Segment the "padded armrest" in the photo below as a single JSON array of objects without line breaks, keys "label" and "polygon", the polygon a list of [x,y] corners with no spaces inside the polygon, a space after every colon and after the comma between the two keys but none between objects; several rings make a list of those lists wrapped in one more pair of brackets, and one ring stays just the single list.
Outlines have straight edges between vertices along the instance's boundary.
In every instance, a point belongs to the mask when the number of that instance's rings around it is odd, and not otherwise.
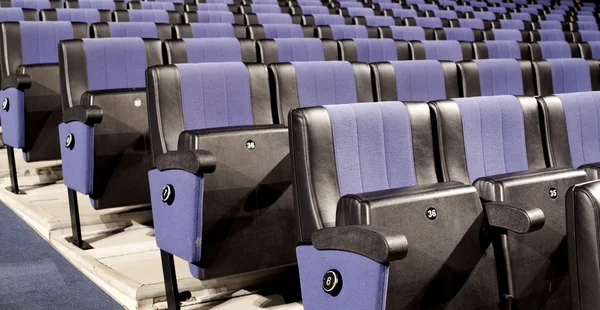
[{"label": "padded armrest", "polygon": [[266,135],[279,132],[287,136],[287,127],[283,125],[251,125],[249,126],[236,126],[204,129],[198,130],[190,130],[181,132],[178,141],[178,150],[194,150],[199,149],[200,142],[203,138],[225,136],[230,137],[233,135],[243,136]]},{"label": "padded armrest", "polygon": [[598,163],[592,163],[584,164],[577,169],[581,169],[585,171],[589,177],[590,180],[596,180],[600,178],[599,171],[600,173],[600,162],[596,162]]},{"label": "padded armrest", "polygon": [[68,109],[63,112],[63,122],[66,123],[73,121],[78,121],[90,126],[94,124],[100,123],[102,120],[102,109],[97,106],[86,106],[78,105]]},{"label": "padded armrest", "polygon": [[216,158],[211,152],[204,150],[179,150],[175,151],[170,151],[157,157],[156,162],[157,170],[162,171],[174,169],[187,171],[195,175],[200,176],[206,173],[211,173],[215,171],[216,165]]},{"label": "padded armrest", "polygon": [[340,250],[355,253],[366,257],[380,263],[387,263],[391,261],[403,259],[407,255],[408,249],[408,241],[404,235],[396,233],[392,229],[381,226],[371,225],[356,225],[352,226],[341,226],[321,229],[313,232],[312,237],[313,246],[319,250]]},{"label": "padded armrest", "polygon": [[26,74],[13,74],[3,78],[2,77],[1,86],[2,90],[5,90],[9,88],[15,88],[22,91],[31,87],[32,80],[30,75]]},{"label": "padded armrest", "polygon": [[490,202],[484,204],[489,225],[495,227],[506,229],[514,232],[523,234],[541,229],[545,222],[545,217],[543,212],[540,208],[535,208],[524,205],[517,205],[514,203]]}]

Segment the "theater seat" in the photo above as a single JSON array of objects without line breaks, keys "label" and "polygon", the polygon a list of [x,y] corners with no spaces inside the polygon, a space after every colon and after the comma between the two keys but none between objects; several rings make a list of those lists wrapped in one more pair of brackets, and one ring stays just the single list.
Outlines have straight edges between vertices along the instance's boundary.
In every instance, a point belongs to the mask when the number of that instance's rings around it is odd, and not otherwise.
[{"label": "theater seat", "polygon": [[340,52],[341,60],[350,61],[369,62],[373,62],[397,60],[407,60],[411,59],[411,55],[408,42],[404,41],[397,41],[390,39],[346,39],[344,40],[339,40]]},{"label": "theater seat", "polygon": [[[0,35],[2,62],[2,76],[0,96],[5,104],[0,111],[0,117],[2,121],[2,140],[9,148],[8,152],[9,160],[14,160],[13,148],[22,149],[24,160],[30,162],[49,160],[56,160],[60,158],[59,141],[57,127],[61,120],[61,96],[59,83],[58,52],[56,47],[59,41],[77,38],[84,38],[88,36],[88,29],[87,24],[81,23],[59,22],[5,22],[0,24]],[[17,184],[13,183],[13,192],[17,192]]]},{"label": "theater seat", "polygon": [[295,108],[315,106],[327,104],[337,104],[374,101],[371,80],[371,71],[368,64],[362,63],[352,63],[344,61],[337,61],[318,62],[309,62],[278,63],[269,65],[269,70],[274,82],[273,99],[278,113],[275,117],[275,122],[286,124],[289,111]]},{"label": "theater seat", "polygon": [[530,42],[529,32],[525,31],[520,31],[516,29],[493,29],[489,30],[483,31],[484,40],[503,40],[503,41],[507,40],[521,42]]},{"label": "theater seat", "polygon": [[463,42],[471,42],[480,41],[484,38],[481,31],[474,30],[467,28],[439,28],[435,30],[436,40],[453,40]]},{"label": "theater seat", "polygon": [[393,26],[387,27],[378,27],[380,38],[389,38],[397,40],[403,40],[407,41],[414,40],[434,40],[435,38],[434,30],[429,28],[425,28],[416,26]]},{"label": "theater seat", "polygon": [[585,59],[591,59],[600,60],[600,42],[589,42],[585,43],[578,43],[579,47],[580,55]]},{"label": "theater seat", "polygon": [[383,10],[383,14],[386,16],[393,16],[399,18],[416,17],[420,17],[419,12],[415,11],[417,10],[407,9],[398,8],[395,8],[391,9],[387,9]]},{"label": "theater seat", "polygon": [[195,3],[193,4],[187,4],[183,7],[185,12],[210,11],[214,11],[233,12],[237,12],[237,6],[224,3]]},{"label": "theater seat", "polygon": [[286,38],[295,38],[314,37],[314,28],[311,26],[302,26],[295,24],[267,24],[263,25],[257,25],[249,26],[248,29],[249,38],[254,40],[263,39]]},{"label": "theater seat", "polygon": [[116,2],[112,0],[67,0],[63,2],[65,8],[85,8],[103,10],[122,10],[126,9],[126,2]]},{"label": "theater seat", "polygon": [[457,63],[460,78],[461,92],[461,97],[491,96],[504,95],[535,96],[535,91],[533,69],[530,61],[526,60],[504,59],[479,59],[481,60],[466,61]]},{"label": "theater seat", "polygon": [[157,23],[178,24],[182,21],[179,13],[175,11],[157,10],[149,10],[119,10],[113,11],[113,20],[116,22],[152,22]]},{"label": "theater seat", "polygon": [[[290,135],[296,204],[300,226],[297,254],[304,306],[308,309],[396,309],[420,308],[492,309],[501,307],[498,279],[504,276],[497,273],[495,261],[503,251],[493,252],[492,241],[497,231],[486,223],[495,223],[492,206],[486,206],[488,221],[476,191],[473,187],[455,182],[437,183],[430,112],[426,103],[379,102],[374,103],[331,105],[293,110],[290,115]],[[523,232],[537,230],[544,221],[540,209],[527,211],[532,216]]]},{"label": "theater seat", "polygon": [[231,12],[209,11],[199,11],[197,12],[184,12],[182,15],[182,19],[183,23],[187,24],[194,23],[227,23],[237,25],[245,25],[245,18],[243,14],[235,14]]},{"label": "theater seat", "polygon": [[257,41],[257,52],[260,63],[267,64],[281,62],[308,61],[333,61],[338,60],[338,46],[336,42],[332,40],[323,40],[315,38],[281,38],[279,39],[265,39]]},{"label": "theater seat", "polygon": [[87,23],[89,24],[101,22],[107,22],[111,21],[111,11],[106,10],[88,9],[46,9],[40,11],[40,21],[58,21],[81,22]]},{"label": "theater seat", "polygon": [[599,62],[595,60],[587,60],[574,58],[566,59],[550,59],[533,62],[534,70],[536,77],[536,95],[546,95],[600,90],[600,71]]},{"label": "theater seat", "polygon": [[324,6],[322,6],[319,1],[319,5],[311,6],[293,6],[289,8],[289,11],[290,15],[301,16],[301,15],[322,14],[330,14],[330,12],[328,8]]},{"label": "theater seat", "polygon": [[475,59],[499,59],[503,58],[516,59],[530,60],[531,58],[529,50],[529,44],[527,43],[507,40],[496,40],[494,41],[474,42],[473,45]]},{"label": "theater seat", "polygon": [[530,31],[531,42],[546,41],[566,41],[567,39],[564,32],[560,30],[552,29],[540,29],[542,30]]},{"label": "theater seat", "polygon": [[518,309],[570,308],[567,249],[565,239],[565,194],[572,185],[586,181],[587,177],[584,171],[571,169],[546,168],[540,126],[538,104],[534,97],[495,96],[491,97],[475,97],[433,102],[431,107],[435,116],[442,171],[444,181],[457,181],[474,185],[483,201],[492,201],[542,209],[546,221],[540,230],[527,234],[520,234],[508,231],[503,233],[502,249],[510,249],[509,265],[499,264],[505,267],[513,284],[511,298]]},{"label": "theater seat", "polygon": [[290,24],[294,23],[294,18],[298,22],[295,22],[299,24],[301,19],[300,17],[294,17],[288,14],[274,13],[257,13],[253,14],[246,14],[245,17],[246,25],[253,25],[276,24]]},{"label": "theater seat", "polygon": [[161,41],[153,39],[131,38],[104,38],[64,41],[59,44],[60,53],[61,89],[63,101],[63,123],[59,125],[60,145],[65,185],[71,190],[89,196],[95,210],[122,206],[145,205],[150,203],[147,173],[151,166],[149,155],[146,92],[145,72],[147,67],[162,64]]},{"label": "theater seat", "polygon": [[265,65],[236,63],[180,64],[150,68],[148,73],[151,134],[154,167],[149,174],[156,241],[159,248],[189,262],[192,276],[203,280],[294,264],[295,229],[296,223],[293,205],[289,156],[288,131],[285,126],[273,124],[267,71]]},{"label": "theater seat", "polygon": [[600,41],[600,31],[587,30],[585,31],[579,31],[579,36],[580,34],[581,38],[579,41],[574,41],[577,42],[587,42]]},{"label": "theater seat", "polygon": [[459,97],[459,93],[457,67],[453,62],[433,60],[415,60],[411,61],[391,61],[371,64],[375,85],[375,97],[377,101],[425,101]]},{"label": "theater seat", "polygon": [[411,41],[410,43],[412,54],[412,59],[418,60],[421,59],[448,60],[453,61],[469,60],[473,58],[471,44],[468,42],[463,42],[447,40],[445,41]]},{"label": "theater seat", "polygon": [[526,21],[518,20],[499,20],[498,23],[500,27],[498,28],[507,29],[527,30],[531,30],[531,23]]},{"label": "theater seat", "polygon": [[93,38],[124,37],[138,37],[152,39],[158,39],[162,40],[171,39],[171,26],[168,24],[157,24],[150,22],[131,22],[125,23],[109,22],[107,23],[96,23],[91,25],[90,29]]},{"label": "theater seat", "polygon": [[0,7],[0,22],[6,22],[29,21],[38,21],[38,12],[34,9],[10,8]]},{"label": "theater seat", "polygon": [[247,38],[247,27],[240,25],[234,25],[226,23],[193,23],[189,24],[173,25],[173,31],[174,37],[178,39],[183,38],[197,38],[220,37],[233,37],[241,39]]},{"label": "theater seat", "polygon": [[533,30],[548,29],[562,30],[562,26],[561,22],[557,21],[538,21],[533,23],[532,22],[532,26]]},{"label": "theater seat", "polygon": [[182,12],[184,11],[183,1],[182,3],[159,1],[141,1],[139,2],[135,1],[131,1],[127,3],[127,9],[132,9],[155,10],[162,10]]},{"label": "theater seat", "polygon": [[38,10],[56,8],[62,8],[62,0],[0,0],[0,7],[11,7],[16,8],[33,9]]},{"label": "theater seat", "polygon": [[404,19],[407,26],[417,26],[425,28],[435,28],[450,27],[450,21],[446,19],[443,19],[435,17],[410,17]]},{"label": "theater seat", "polygon": [[301,24],[307,26],[331,25],[346,25],[346,20],[344,16],[338,15],[312,14],[314,15],[306,15],[302,16],[301,20]]},{"label": "theater seat", "polygon": [[458,23],[458,26],[462,28],[468,28],[476,30],[483,30],[490,29],[492,28],[491,23],[490,21],[485,21],[480,19],[472,18],[466,19],[468,18],[459,18],[461,19],[457,19]]},{"label": "theater seat", "polygon": [[327,39],[340,40],[344,39],[367,38],[377,38],[378,34],[377,32],[377,28],[373,27],[368,27],[360,25],[332,25],[328,26],[318,26],[315,28],[316,36],[322,39]]},{"label": "theater seat", "polygon": [[254,40],[230,38],[185,38],[183,39],[169,40],[165,41],[165,60],[167,64],[190,63],[217,62],[238,62],[257,63],[257,57],[255,44]]},{"label": "theater seat", "polygon": [[399,18],[395,18],[390,16],[363,16],[359,17],[352,17],[353,24],[360,25],[376,27],[381,26],[398,26],[403,25],[403,20]]},{"label": "theater seat", "polygon": [[563,41],[540,41],[542,42],[531,43],[530,48],[532,60],[539,60],[555,58],[581,58],[581,55],[578,43],[570,43]]}]

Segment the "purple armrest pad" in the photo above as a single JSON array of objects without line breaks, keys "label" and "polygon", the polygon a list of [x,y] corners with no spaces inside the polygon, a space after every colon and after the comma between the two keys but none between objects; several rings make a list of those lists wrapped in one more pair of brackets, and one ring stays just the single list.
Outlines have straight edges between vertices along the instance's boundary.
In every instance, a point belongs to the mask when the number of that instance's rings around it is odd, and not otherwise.
[{"label": "purple armrest pad", "polygon": [[[94,166],[94,128],[78,121],[73,121],[68,123],[61,123],[59,126],[59,143],[61,143],[61,155],[62,161],[64,182],[67,187],[83,194],[90,195],[93,190]],[[65,144],[68,134],[73,134],[74,138],[74,144],[72,149],[68,148]]]},{"label": "purple armrest pad", "polygon": [[8,110],[0,109],[0,117],[2,120],[2,137],[5,144],[17,148],[23,148],[25,145],[25,119],[24,96],[23,92],[15,88],[9,88],[3,91],[0,91],[0,103],[6,98],[8,99]]},{"label": "purple armrest pad", "polygon": [[[182,170],[170,170],[160,171],[154,169],[149,171],[150,192],[156,240],[158,247],[189,262],[196,263],[200,261],[202,244],[202,212],[203,190],[203,178]],[[167,184],[173,185],[174,199],[170,205],[161,199],[163,189]]]},{"label": "purple armrest pad", "polygon": [[[302,298],[305,309],[310,310],[315,309],[342,310],[355,309],[382,310],[386,308],[386,300],[389,270],[389,265],[376,262],[365,257],[351,252],[330,250],[319,251],[312,246],[297,246],[296,250],[301,284]],[[340,272],[343,285],[338,295],[334,297],[324,292],[322,285],[323,276],[329,269],[334,269]]]}]

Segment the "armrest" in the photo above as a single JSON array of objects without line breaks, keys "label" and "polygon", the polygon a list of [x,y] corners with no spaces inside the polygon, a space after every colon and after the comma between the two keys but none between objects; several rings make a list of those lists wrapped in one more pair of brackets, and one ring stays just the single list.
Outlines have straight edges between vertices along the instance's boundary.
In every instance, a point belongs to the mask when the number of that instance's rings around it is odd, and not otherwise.
[{"label": "armrest", "polygon": [[407,255],[408,249],[408,243],[406,237],[393,231],[392,229],[381,226],[373,225],[356,225],[352,226],[341,226],[321,229],[312,233],[312,241],[315,248],[319,250],[340,250],[355,253],[364,256],[380,263],[385,263],[396,260],[401,260]]},{"label": "armrest", "polygon": [[13,74],[6,77],[2,78],[1,85],[2,90],[5,90],[9,88],[15,88],[22,91],[31,87],[32,80],[30,75],[26,74]]},{"label": "armrest", "polygon": [[265,136],[282,134],[287,138],[288,131],[286,126],[282,125],[249,125],[247,126],[240,126],[222,127],[193,130],[189,130],[181,132],[178,139],[178,150],[194,150],[202,148],[202,142],[204,139],[219,138],[230,138],[235,136],[240,137],[248,136],[249,137],[253,136],[254,137],[261,135]]},{"label": "armrest", "polygon": [[68,109],[63,112],[63,122],[68,123],[72,121],[78,121],[86,124],[87,125],[92,126],[101,122],[103,114],[101,108],[97,106],[90,106],[78,105]]},{"label": "armrest", "polygon": [[578,169],[580,169],[584,170],[587,174],[590,180],[596,180],[600,178],[599,172],[600,168],[600,162],[596,162],[598,163],[591,163],[585,164],[579,167]]},{"label": "armrest", "polygon": [[541,229],[544,225],[545,221],[545,217],[543,212],[541,209],[513,203],[494,202],[490,202],[484,204],[489,225],[494,227],[506,229],[521,234],[527,233]]},{"label": "armrest", "polygon": [[174,169],[187,171],[195,175],[200,176],[206,173],[211,173],[215,171],[216,165],[216,158],[211,152],[204,150],[179,150],[175,151],[170,151],[157,157],[156,162],[157,170],[162,171]]}]

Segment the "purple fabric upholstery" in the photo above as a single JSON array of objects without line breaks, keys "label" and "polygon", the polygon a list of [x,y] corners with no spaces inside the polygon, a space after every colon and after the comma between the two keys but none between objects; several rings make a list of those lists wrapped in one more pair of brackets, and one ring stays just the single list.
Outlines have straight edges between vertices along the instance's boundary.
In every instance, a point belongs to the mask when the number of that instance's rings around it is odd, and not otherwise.
[{"label": "purple fabric upholstery", "polygon": [[475,12],[473,13],[475,18],[478,18],[484,20],[495,20],[496,18],[495,14],[493,12],[489,12],[485,11],[486,12]]},{"label": "purple fabric upholstery", "polygon": [[360,62],[378,62],[383,61],[398,60],[398,53],[397,49],[396,44],[393,39],[354,39],[357,51],[357,60]]},{"label": "purple fabric upholstery", "polygon": [[501,28],[506,29],[514,29],[523,30],[525,29],[525,25],[522,20],[500,20]]},{"label": "purple fabric upholstery", "polygon": [[319,0],[299,0],[295,1],[300,5],[302,6],[305,5],[312,5],[310,6],[318,5],[322,5],[321,1]]},{"label": "purple fabric upholstery", "polygon": [[352,66],[349,62],[342,61],[328,62],[292,62],[295,70],[300,107],[306,107],[324,105],[352,103],[357,102],[356,83]]},{"label": "purple fabric upholstery", "polygon": [[396,80],[397,98],[402,101],[426,101],[443,99],[447,98],[446,94],[443,68],[440,62],[436,60],[415,60],[411,61],[394,61],[390,62],[394,68]]},{"label": "purple fabric upholstery", "polygon": [[451,0],[441,0],[437,3],[441,6],[450,6],[454,7],[459,5],[455,2],[456,1]]},{"label": "purple fabric upholstery", "polygon": [[306,61],[325,61],[323,44],[321,40],[316,38],[304,38],[300,39],[290,38],[283,38],[279,39],[274,39],[276,43],[278,52],[278,61],[281,62]]},{"label": "purple fabric upholstery", "polygon": [[292,24],[292,20],[291,15],[287,14],[275,13],[258,13],[256,14],[259,24],[265,25],[263,24]]},{"label": "purple fabric upholstery", "polygon": [[484,30],[485,26],[483,20],[474,18],[472,19],[458,19],[459,23],[460,23],[460,27],[474,29],[480,30]]},{"label": "purple fabric upholstery", "polygon": [[301,25],[296,24],[264,24],[263,27],[265,34],[265,38],[304,38],[304,33]]},{"label": "purple fabric upholstery", "polygon": [[517,98],[513,96],[494,96],[492,97],[476,97],[455,99],[461,115],[463,135],[469,180],[472,182],[481,177],[528,170],[523,113],[521,106]]},{"label": "purple fabric upholstery", "polygon": [[580,30],[598,30],[598,24],[595,22],[581,22],[581,21],[577,23]]},{"label": "purple fabric upholstery", "polygon": [[183,39],[185,43],[188,63],[220,62],[233,62],[242,61],[241,49],[239,41],[237,39],[232,37],[233,38],[195,38],[191,39],[187,38]]},{"label": "purple fabric upholstery", "polygon": [[418,4],[417,6],[419,11],[432,11],[439,10],[439,7],[435,4]]},{"label": "purple fabric upholstery", "polygon": [[471,1],[470,4],[472,7],[480,8],[482,7],[486,7],[489,5],[486,2],[482,1]]},{"label": "purple fabric upholstery", "polygon": [[233,0],[206,0],[206,3],[212,4],[210,3],[229,4],[233,4]]},{"label": "purple fabric upholstery", "polygon": [[480,87],[482,96],[509,95],[523,95],[524,93],[521,69],[519,63],[513,59],[485,59],[481,60],[473,60],[476,64],[479,77]]},{"label": "purple fabric upholstery", "polygon": [[[512,20],[528,21],[532,21],[532,17],[531,14],[527,13],[510,13],[510,16]],[[503,21],[505,20],[501,20],[501,22]],[[505,28],[504,26],[501,27]],[[514,29],[513,27],[512,29]],[[521,29],[520,27],[519,29]]]},{"label": "purple fabric upholstery", "polygon": [[367,16],[363,18],[365,18],[368,26],[378,27],[379,26],[394,26],[395,22],[393,18],[389,16]]},{"label": "purple fabric upholstery", "polygon": [[[201,260],[202,238],[202,205],[204,184],[202,178],[182,170],[172,170],[160,171],[153,169],[148,172],[156,241],[158,247],[189,262],[197,262]],[[171,206],[161,200],[162,190],[167,184],[171,184],[175,191],[175,199]]]},{"label": "purple fabric upholstery", "polygon": [[392,26],[390,28],[392,32],[393,39],[400,40],[407,40],[405,41],[414,40],[425,40],[425,32],[422,27],[414,26]]},{"label": "purple fabric upholstery", "polygon": [[546,30],[542,29],[543,30],[538,30],[538,32],[540,36],[540,41],[565,41],[565,37],[564,32],[560,30],[550,29]]},{"label": "purple fabric upholstery", "polygon": [[594,16],[584,15],[579,15],[578,17],[578,21],[581,22],[589,22],[594,23],[596,22],[596,18]]},{"label": "purple fabric upholstery", "polygon": [[129,16],[130,22],[144,22],[165,23],[169,24],[169,16],[167,10],[128,10],[128,14]]},{"label": "purple fabric upholstery", "polygon": [[563,22],[564,20],[564,16],[560,14],[546,14],[545,16],[545,20],[551,20]]},{"label": "purple fabric upholstery", "polygon": [[462,48],[458,41],[445,40],[447,41],[421,41],[425,49],[425,53],[426,59],[442,60],[459,61],[463,60]]},{"label": "purple fabric upholstery", "polygon": [[72,9],[56,9],[56,12],[58,21],[82,22],[90,24],[92,23],[96,23],[101,21],[100,16],[100,12],[96,9],[76,9],[70,8]]},{"label": "purple fabric upholstery", "polygon": [[50,2],[47,0],[11,0],[11,7],[34,9],[38,10],[47,9],[51,8]]},{"label": "purple fabric upholstery", "polygon": [[560,22],[558,21],[538,21],[539,25],[540,25],[540,29],[552,29],[561,30],[562,28],[562,26]]},{"label": "purple fabric upholstery", "polygon": [[340,192],[340,196],[395,188],[401,188],[416,185],[416,178],[412,143],[411,124],[407,110],[402,102],[376,102],[378,103],[359,104],[325,105],[331,121],[337,176]]},{"label": "purple fabric upholstery", "polygon": [[197,6],[197,11],[219,11],[228,12],[230,11],[228,5],[224,3],[198,3]]},{"label": "purple fabric upholstery", "polygon": [[475,41],[473,30],[468,28],[443,28],[446,35],[446,40],[453,40],[460,41],[471,42]]},{"label": "purple fabric upholstery", "polygon": [[435,10],[434,13],[435,17],[449,19],[456,19],[457,17],[457,15],[455,11],[443,10]]},{"label": "purple fabric upholstery", "polygon": [[225,23],[204,23],[206,24],[198,23],[193,23],[189,25],[191,26],[192,32],[194,38],[207,38],[211,37],[220,38],[231,37],[235,37],[235,33],[234,30],[233,25]]},{"label": "purple fabric upholstery", "polygon": [[330,27],[332,31],[334,40],[348,39],[361,38],[368,38],[368,32],[366,26],[354,25],[332,25]]},{"label": "purple fabric upholstery", "polygon": [[73,39],[73,31],[71,23],[62,21],[54,22],[46,21],[44,22],[20,22],[21,38],[23,64],[58,63],[58,50],[57,46],[59,41]]},{"label": "purple fabric upholstery", "polygon": [[23,10],[20,8],[0,8],[0,22],[1,22],[21,21],[25,19],[24,18]]},{"label": "purple fabric upholstery", "polygon": [[252,118],[249,77],[246,66],[240,62],[226,62],[222,63],[184,64],[177,65],[180,77],[183,114],[185,130],[233,126],[252,125]]},{"label": "purple fabric upholstery", "polygon": [[600,60],[600,42],[594,41],[596,42],[588,42],[589,46],[590,45],[592,52],[592,58],[598,60]]},{"label": "purple fabric upholstery", "polygon": [[405,1],[407,5],[413,5],[413,4],[417,5],[421,4],[425,4],[425,0],[407,0]]},{"label": "purple fabric upholstery", "polygon": [[507,12],[506,7],[488,7],[488,11],[490,12],[497,13],[505,13]]},{"label": "purple fabric upholstery", "polygon": [[519,42],[523,40],[521,33],[518,30],[514,29],[494,29],[490,30],[492,31],[495,40],[504,40],[515,41]]},{"label": "purple fabric upholstery", "polygon": [[409,9],[392,9],[392,14],[396,17],[404,18],[411,17],[418,17],[417,11]]},{"label": "purple fabric upholstery", "polygon": [[364,8],[364,6],[362,3],[356,2],[344,1],[346,2],[340,2],[340,6],[343,8]]},{"label": "purple fabric upholstery", "polygon": [[[388,2],[390,3],[378,3],[379,6],[381,10],[385,10],[387,9],[391,10],[394,9],[398,9],[403,10],[402,5],[399,3],[394,3]],[[414,11],[415,13],[414,17],[416,17],[416,11],[408,9],[405,10],[408,11]]]},{"label": "purple fabric upholstery", "polygon": [[198,13],[197,11],[197,16],[200,23],[227,23],[232,24],[236,21],[232,12],[205,11],[199,11]]},{"label": "purple fabric upholstery", "polygon": [[329,10],[327,7],[321,6],[303,6],[301,7],[303,15],[322,14],[329,14]]},{"label": "purple fabric upholstery", "polygon": [[[300,277],[302,298],[305,309],[359,309],[382,310],[386,308],[386,300],[389,270],[389,265],[382,265],[363,256],[344,251],[318,251],[311,246],[299,246],[296,252]],[[343,276],[343,288],[338,296],[334,297],[324,292],[322,288],[322,276],[330,269],[337,269]]]},{"label": "purple fabric upholstery", "polygon": [[585,31],[580,31],[580,33],[582,37],[582,41],[585,42],[600,41],[600,31],[587,30]]},{"label": "purple fabric upholstery", "polygon": [[551,65],[553,88],[554,94],[578,92],[591,91],[592,88],[591,83],[590,70],[587,62],[584,59],[572,58],[570,59],[551,59],[545,60]]},{"label": "purple fabric upholstery", "polygon": [[99,9],[100,10],[115,10],[116,8],[115,2],[111,0],[78,0],[79,8]]},{"label": "purple fabric upholstery", "polygon": [[555,95],[561,100],[565,116],[571,158],[574,169],[584,164],[600,162],[600,92],[582,92],[580,93],[559,94]]},{"label": "purple fabric upholstery", "polygon": [[141,5],[141,9],[161,10],[174,11],[175,9],[174,3],[168,2],[158,2],[154,1],[154,2],[145,1],[141,1],[140,3]]},{"label": "purple fabric upholstery", "polygon": [[108,24],[110,29],[111,37],[132,37],[147,38],[151,38],[158,39],[158,34],[156,24],[151,22],[129,22],[125,23],[121,22],[110,22]]},{"label": "purple fabric upholstery", "polygon": [[417,26],[423,27],[426,28],[442,28],[442,22],[440,18],[432,17],[416,17],[418,18],[414,18]]},{"label": "purple fabric upholstery", "polygon": [[145,45],[143,39],[139,38],[98,38],[96,39],[83,39],[85,49],[87,69],[88,87],[90,91],[114,89],[141,88],[146,88],[145,77],[145,73],[147,66]]},{"label": "purple fabric upholstery", "polygon": [[4,110],[0,110],[0,118],[2,121],[2,138],[4,143],[15,148],[21,148],[25,147],[25,114],[24,93],[16,88],[8,88],[0,92],[0,100],[8,99],[8,111]]},{"label": "purple fabric upholstery", "polygon": [[565,41],[549,41],[545,42],[538,42],[541,49],[543,59],[560,58],[572,58],[571,51],[569,44]]},{"label": "purple fabric upholstery", "polygon": [[268,4],[273,5],[277,5],[278,3],[278,1],[276,0],[253,0],[252,3],[254,5]]},{"label": "purple fabric upholstery", "polygon": [[312,15],[315,21],[315,25],[317,26],[322,25],[343,25],[345,24],[345,20],[343,16],[339,15],[321,14],[314,14],[316,15]]},{"label": "purple fabric upholstery", "polygon": [[348,14],[350,16],[373,16],[375,15],[373,10],[369,8],[347,8]]},{"label": "purple fabric upholstery", "polygon": [[521,8],[520,11],[521,13],[525,13],[529,14],[538,15],[540,14],[540,12],[538,8],[532,8],[528,7],[526,8]]},{"label": "purple fabric upholstery", "polygon": [[516,59],[521,59],[522,57],[520,49],[518,43],[515,41],[509,41],[501,40],[489,41],[485,40],[488,50],[488,58],[493,59],[507,58]]},{"label": "purple fabric upholstery", "polygon": [[275,13],[280,14],[282,13],[281,8],[277,5],[266,5],[262,4],[264,5],[251,5],[252,11],[254,13]]},{"label": "purple fabric upholstery", "polygon": [[[71,121],[73,122],[59,124],[59,140],[61,144],[61,149],[60,147],[63,169],[63,177],[65,185],[69,188],[86,195],[91,194],[93,190],[94,178],[94,128],[78,121]],[[66,139],[69,134],[74,135],[74,146],[72,150],[66,147],[65,143]]]},{"label": "purple fabric upholstery", "polygon": [[454,9],[457,12],[474,12],[474,8],[471,6],[455,6]]}]

